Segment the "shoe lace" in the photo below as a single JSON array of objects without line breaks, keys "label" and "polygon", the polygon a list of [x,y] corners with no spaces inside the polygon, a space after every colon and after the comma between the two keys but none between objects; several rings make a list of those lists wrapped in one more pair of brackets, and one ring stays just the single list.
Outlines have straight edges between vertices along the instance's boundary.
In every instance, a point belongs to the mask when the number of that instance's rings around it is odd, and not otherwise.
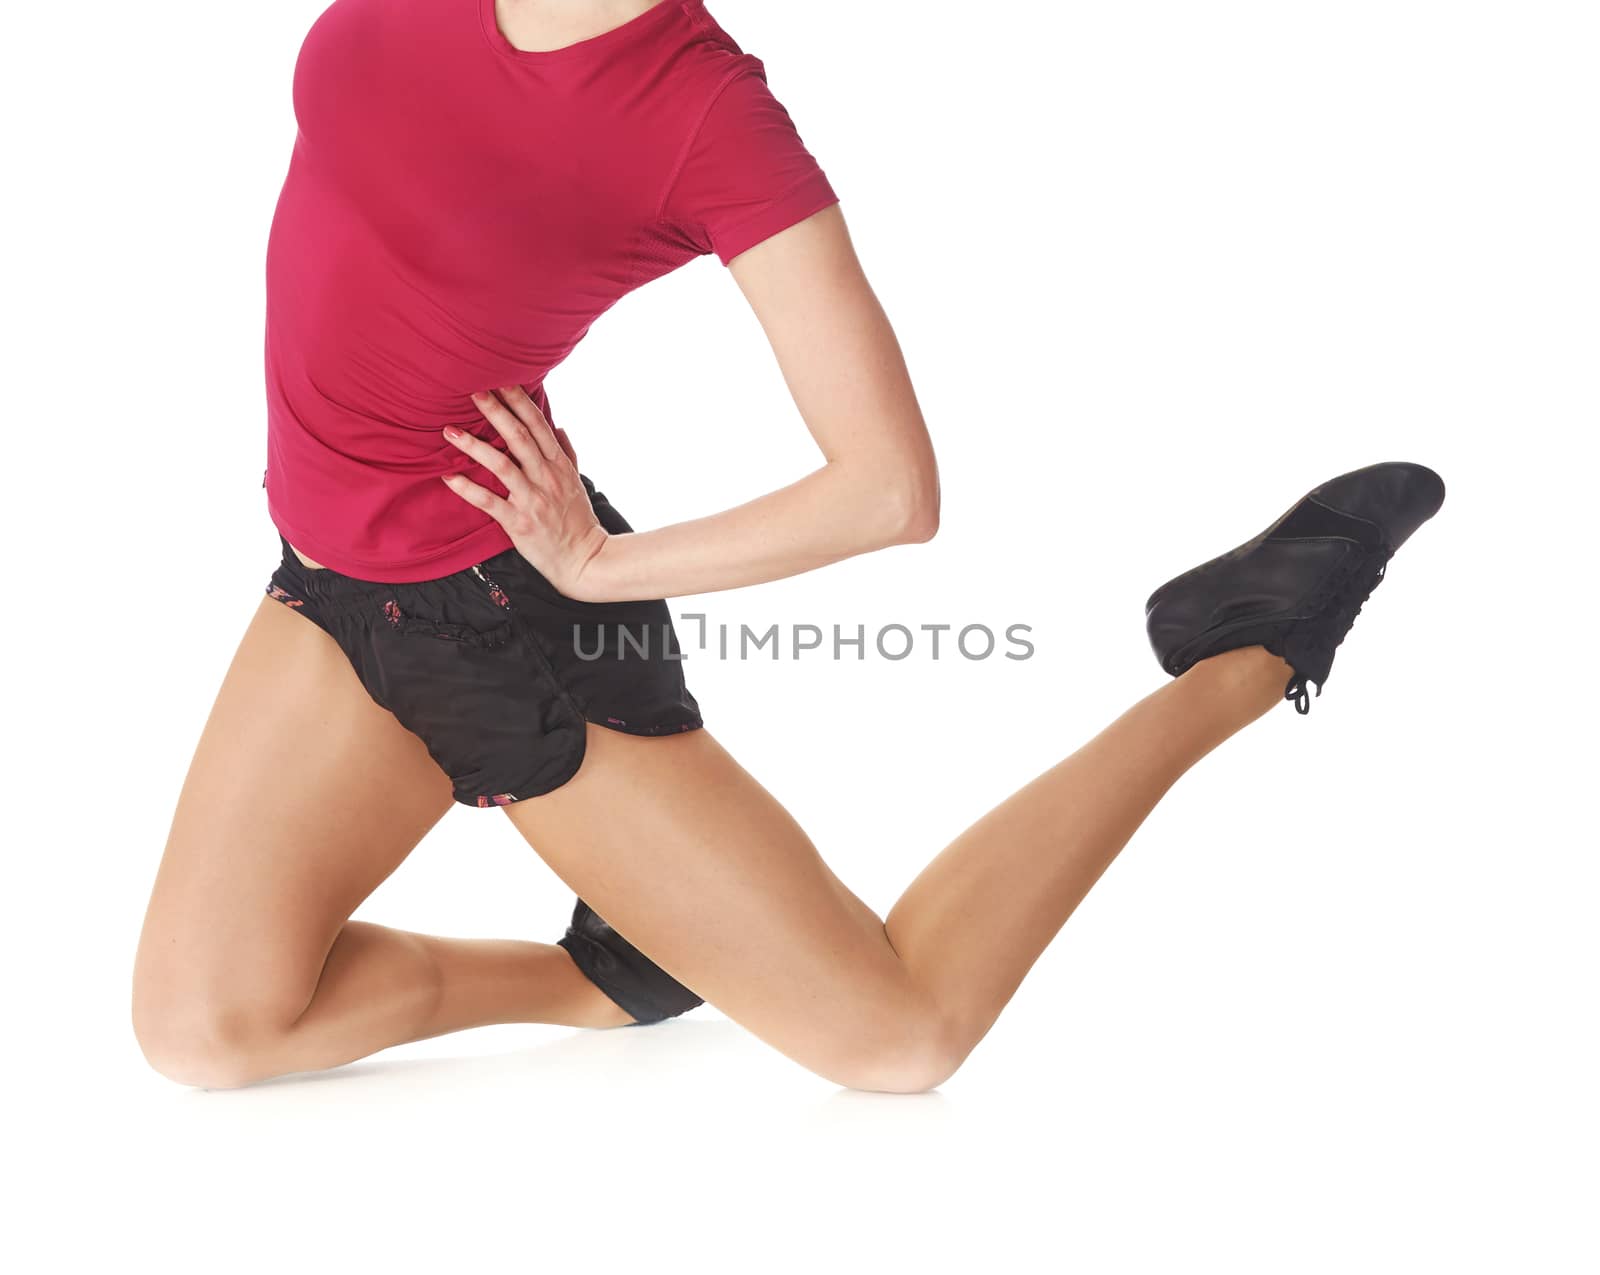
[{"label": "shoe lace", "polygon": [[[1300,631],[1307,635],[1302,650],[1302,662],[1313,667],[1326,669],[1331,665],[1335,650],[1341,643],[1372,592],[1385,576],[1392,549],[1382,547],[1353,558],[1333,573],[1308,608],[1311,618],[1300,626]],[[1284,698],[1294,703],[1298,714],[1309,714],[1311,696],[1306,687],[1315,684],[1317,697],[1321,695],[1324,684],[1297,669],[1285,687]]]},{"label": "shoe lace", "polygon": [[[1309,713],[1311,695],[1307,692],[1308,678],[1297,672],[1291,678],[1286,687],[1284,699],[1294,702],[1297,712],[1303,716]],[[1310,683],[1316,685],[1316,695],[1320,697],[1322,690],[1322,683]]]}]

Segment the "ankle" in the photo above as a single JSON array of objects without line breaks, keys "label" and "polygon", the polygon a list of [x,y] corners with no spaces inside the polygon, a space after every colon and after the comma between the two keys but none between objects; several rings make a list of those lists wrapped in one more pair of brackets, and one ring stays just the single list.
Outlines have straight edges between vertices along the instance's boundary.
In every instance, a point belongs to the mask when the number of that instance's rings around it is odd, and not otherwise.
[{"label": "ankle", "polygon": [[1284,659],[1259,645],[1228,650],[1199,661],[1180,677],[1177,681],[1203,685],[1216,692],[1263,703],[1266,708],[1283,696],[1284,689],[1295,671]]}]

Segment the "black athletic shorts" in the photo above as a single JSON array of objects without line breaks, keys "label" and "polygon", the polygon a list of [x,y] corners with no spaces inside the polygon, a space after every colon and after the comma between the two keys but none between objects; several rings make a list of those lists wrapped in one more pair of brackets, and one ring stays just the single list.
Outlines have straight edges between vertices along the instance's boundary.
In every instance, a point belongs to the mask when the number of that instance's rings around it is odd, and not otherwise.
[{"label": "black athletic shorts", "polygon": [[[665,601],[587,604],[563,596],[513,548],[447,576],[418,583],[379,583],[303,565],[281,533],[282,559],[266,587],[267,594],[318,625],[338,642],[370,696],[418,736],[452,782],[455,801],[473,807],[498,806],[550,792],[574,776],[585,757],[585,721],[635,735],[670,735],[702,726],[698,706],[686,687],[677,640]],[[564,937],[559,940],[581,972],[642,1025],[675,1016],[702,1003],[700,997],[660,969],[579,899]],[[629,532],[628,524],[586,477],[582,478],[592,506],[607,532]]]},{"label": "black athletic shorts", "polygon": [[[383,583],[357,579],[326,568],[306,568],[280,533],[282,559],[265,592],[321,627],[340,645],[370,696],[418,737],[452,781],[455,801],[473,807],[499,806],[551,792],[575,775],[585,755],[585,721],[634,735],[655,736],[693,730],[703,725],[698,707],[684,680],[681,650],[664,600],[588,604],[564,597],[513,547],[449,575],[419,583]],[[601,526],[613,534],[632,529],[586,476],[582,479]]]}]

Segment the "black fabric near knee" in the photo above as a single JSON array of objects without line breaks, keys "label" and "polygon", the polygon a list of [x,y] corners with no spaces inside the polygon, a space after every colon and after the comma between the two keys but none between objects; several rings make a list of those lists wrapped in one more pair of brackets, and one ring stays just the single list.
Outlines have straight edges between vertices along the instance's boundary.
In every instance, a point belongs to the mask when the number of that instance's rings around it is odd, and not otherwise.
[{"label": "black fabric near knee", "polygon": [[685,1013],[703,1003],[702,999],[653,963],[579,898],[569,927],[557,944],[568,951],[580,971],[600,988],[609,998],[636,1020],[633,1025],[653,1023]]}]

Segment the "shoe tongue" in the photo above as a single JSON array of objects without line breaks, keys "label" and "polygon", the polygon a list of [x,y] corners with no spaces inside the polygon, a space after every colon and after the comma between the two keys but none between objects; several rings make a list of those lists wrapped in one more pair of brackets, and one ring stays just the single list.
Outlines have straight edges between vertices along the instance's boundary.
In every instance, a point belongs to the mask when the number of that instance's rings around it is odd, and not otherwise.
[{"label": "shoe tongue", "polygon": [[1271,539],[1296,539],[1338,537],[1353,540],[1368,548],[1377,548],[1381,542],[1381,532],[1373,523],[1326,506],[1311,498],[1307,498],[1300,503],[1271,534]]}]

